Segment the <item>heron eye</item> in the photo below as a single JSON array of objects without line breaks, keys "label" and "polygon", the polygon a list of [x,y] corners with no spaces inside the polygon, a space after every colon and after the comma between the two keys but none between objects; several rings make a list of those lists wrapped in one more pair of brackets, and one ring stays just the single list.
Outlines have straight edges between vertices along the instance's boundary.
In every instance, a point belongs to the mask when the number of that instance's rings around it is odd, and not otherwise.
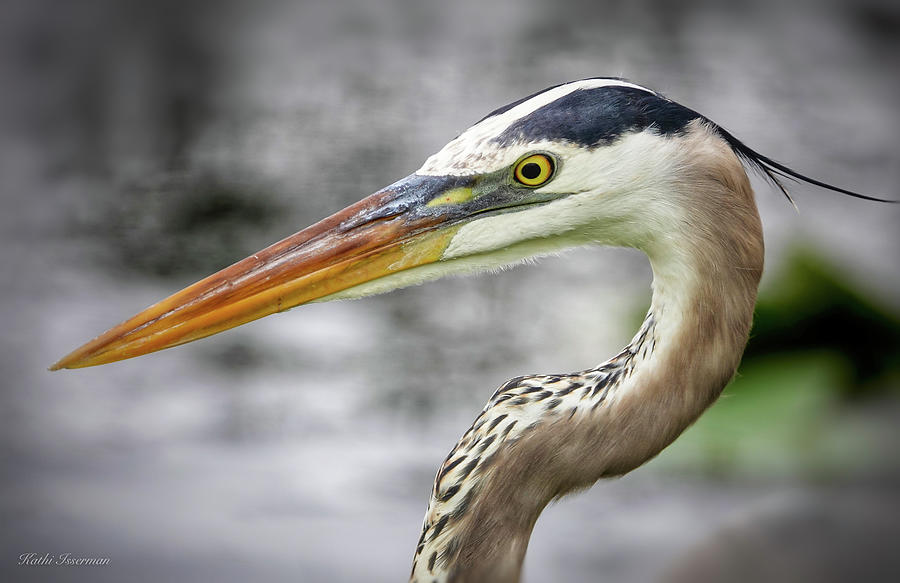
[{"label": "heron eye", "polygon": [[553,160],[549,156],[542,154],[533,154],[523,159],[517,163],[514,172],[514,177],[516,181],[525,186],[532,187],[536,187],[545,183],[552,177],[555,168]]}]

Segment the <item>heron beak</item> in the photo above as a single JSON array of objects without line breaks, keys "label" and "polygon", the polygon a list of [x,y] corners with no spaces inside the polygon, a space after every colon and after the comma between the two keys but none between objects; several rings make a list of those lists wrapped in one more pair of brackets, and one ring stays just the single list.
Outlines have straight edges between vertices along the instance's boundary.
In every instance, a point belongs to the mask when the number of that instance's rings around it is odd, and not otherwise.
[{"label": "heron beak", "polygon": [[93,366],[130,358],[190,342],[299,305],[321,299],[382,277],[439,260],[466,214],[460,209],[471,197],[471,178],[420,176],[414,174],[309,227],[202,280],[148,308],[70,353],[52,366],[51,370]]}]

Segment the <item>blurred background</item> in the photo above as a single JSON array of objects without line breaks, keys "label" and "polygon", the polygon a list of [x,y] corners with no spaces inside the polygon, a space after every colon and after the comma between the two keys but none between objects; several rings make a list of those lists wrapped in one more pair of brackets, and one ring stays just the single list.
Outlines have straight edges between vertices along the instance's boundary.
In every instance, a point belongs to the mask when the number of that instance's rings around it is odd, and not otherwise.
[{"label": "blurred background", "polygon": [[[618,75],[655,88],[723,125],[755,149],[822,180],[874,195],[900,199],[900,5],[890,0],[725,3],[696,1],[532,1],[151,2],[30,0],[4,2],[0,8],[0,246],[0,579],[7,581],[405,581],[437,465],[500,383],[518,374],[575,371],[600,363],[629,341],[649,302],[650,269],[641,253],[591,248],[492,276],[444,281],[360,301],[306,306],[185,347],[99,368],[49,373],[45,368],[71,349],[158,299],[416,170],[424,159],[486,112],[546,86],[588,76]],[[754,332],[739,376],[713,408],[661,456],[631,474],[552,505],[537,524],[525,564],[525,581],[851,581],[900,579],[900,454],[900,234],[898,209],[795,184],[798,213],[766,182],[754,180],[767,239],[767,265]],[[19,555],[32,552],[110,558],[106,567],[17,566]]]}]

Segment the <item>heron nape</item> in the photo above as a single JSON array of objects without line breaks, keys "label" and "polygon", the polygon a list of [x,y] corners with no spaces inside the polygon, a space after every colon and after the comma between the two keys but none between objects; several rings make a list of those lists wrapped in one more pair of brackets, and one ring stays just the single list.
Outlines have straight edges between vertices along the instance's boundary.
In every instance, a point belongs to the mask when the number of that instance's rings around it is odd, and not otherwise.
[{"label": "heron nape", "polygon": [[573,247],[603,245],[639,248],[649,257],[653,272],[651,306],[636,336],[619,354],[596,367],[574,373],[517,377],[501,386],[443,462],[437,474],[413,563],[412,582],[518,582],[529,538],[539,514],[551,500],[636,468],[664,449],[714,402],[736,371],[748,337],[764,260],[762,228],[745,165],[763,173],[787,195],[778,178],[788,177],[859,198],[878,200],[809,178],[753,150],[706,117],[647,88],[616,78],[591,78],[551,87],[493,111],[425,161],[418,171],[323,220],[159,302],[60,359],[51,369],[86,367],[116,361],[183,344],[301,304],[372,295],[453,274],[488,270]]}]

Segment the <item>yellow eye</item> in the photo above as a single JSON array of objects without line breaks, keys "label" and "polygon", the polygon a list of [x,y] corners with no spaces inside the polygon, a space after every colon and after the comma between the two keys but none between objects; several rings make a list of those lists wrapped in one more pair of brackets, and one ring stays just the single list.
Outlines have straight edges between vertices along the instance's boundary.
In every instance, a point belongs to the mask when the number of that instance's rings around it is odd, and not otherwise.
[{"label": "yellow eye", "polygon": [[553,160],[549,156],[542,154],[533,154],[523,159],[517,163],[514,172],[514,176],[515,180],[525,186],[532,187],[536,187],[545,183],[552,177],[555,168]]}]

